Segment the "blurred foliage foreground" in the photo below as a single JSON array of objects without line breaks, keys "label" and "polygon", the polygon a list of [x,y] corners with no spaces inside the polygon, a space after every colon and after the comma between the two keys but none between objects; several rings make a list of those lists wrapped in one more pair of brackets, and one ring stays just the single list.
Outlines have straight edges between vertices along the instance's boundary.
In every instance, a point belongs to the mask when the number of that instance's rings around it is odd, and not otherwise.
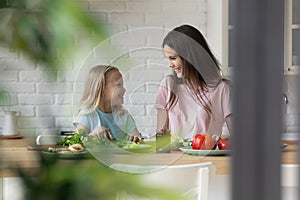
[{"label": "blurred foliage foreground", "polygon": [[33,200],[80,200],[84,199],[91,200],[95,199],[112,200],[116,200],[119,195],[124,193],[135,196],[137,200],[146,197],[155,197],[155,199],[176,200],[181,200],[185,198],[177,191],[169,191],[163,188],[158,188],[154,186],[149,186],[140,179],[141,174],[130,174],[114,170],[94,160],[87,160],[91,162],[82,162],[82,160],[76,160],[63,164],[54,158],[51,159],[41,156],[41,170],[36,177],[27,176],[20,168],[18,171],[25,186],[25,194],[24,199]]},{"label": "blurred foliage foreground", "polygon": [[87,42],[93,38],[98,42],[102,41],[107,35],[101,23],[93,18],[86,12],[85,12],[78,0],[0,0],[0,44],[8,48],[13,51],[20,52],[25,55],[34,62],[38,62],[43,67],[50,71],[56,70],[64,68],[66,59],[72,59],[76,50],[79,50],[75,46],[75,39],[78,43],[81,41]]},{"label": "blurred foliage foreground", "polygon": [[[78,1],[74,0],[0,0],[0,47],[8,49],[11,52],[20,53],[28,58],[32,61],[37,63],[49,73],[64,69],[65,65],[65,61],[60,57],[68,58],[72,58],[75,49],[74,41],[78,35],[86,34],[88,38],[96,38],[99,42],[105,38],[105,31],[99,22],[95,20],[85,12]],[[116,199],[118,191],[122,191],[139,196],[153,196],[159,199],[183,199],[174,192],[168,192],[159,188],[153,188],[147,187],[140,182],[138,176],[119,173],[95,161],[93,164],[86,164],[81,160],[73,162],[72,165],[63,165],[55,160],[48,161],[41,156],[41,169],[38,175],[34,177],[29,176],[20,169],[18,171],[24,183],[25,195],[24,199],[33,200],[62,200],[102,199],[105,200]],[[0,84],[0,100],[4,98],[6,93]]]}]

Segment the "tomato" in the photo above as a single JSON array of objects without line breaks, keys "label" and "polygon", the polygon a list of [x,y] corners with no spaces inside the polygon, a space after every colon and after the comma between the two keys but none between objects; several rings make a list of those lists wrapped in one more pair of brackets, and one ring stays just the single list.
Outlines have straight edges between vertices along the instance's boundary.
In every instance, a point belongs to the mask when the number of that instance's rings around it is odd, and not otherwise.
[{"label": "tomato", "polygon": [[214,149],[216,141],[211,135],[207,134],[201,134],[197,133],[196,135],[195,133],[192,143],[192,149],[199,150],[210,150]]},{"label": "tomato", "polygon": [[231,148],[230,141],[225,139],[221,138],[218,143],[218,146],[219,150],[229,150]]}]

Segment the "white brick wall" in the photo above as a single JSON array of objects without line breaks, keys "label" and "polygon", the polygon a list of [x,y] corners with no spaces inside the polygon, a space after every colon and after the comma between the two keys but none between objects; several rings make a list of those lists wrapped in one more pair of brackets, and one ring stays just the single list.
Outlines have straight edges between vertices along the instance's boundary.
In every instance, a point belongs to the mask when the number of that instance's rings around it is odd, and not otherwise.
[{"label": "white brick wall", "polygon": [[[46,73],[42,67],[27,60],[23,55],[0,47],[0,84],[11,92],[14,105],[10,109],[20,111],[17,122],[19,133],[24,134],[36,134],[70,129],[74,109],[81,95],[82,89],[82,83],[89,68],[97,64],[112,64],[119,67],[123,73],[127,89],[125,105],[133,115],[141,132],[148,134],[154,134],[156,121],[155,117],[156,113],[153,105],[158,84],[164,75],[168,74],[169,70],[161,48],[162,39],[168,30],[184,23],[188,23],[200,28],[202,32],[206,34],[206,0],[120,0],[111,1],[81,0],[83,10],[88,12],[99,20],[106,28],[110,35],[108,39],[101,43],[92,45],[93,49],[89,52],[85,49],[91,49],[90,45],[81,44],[81,38],[75,38],[75,47],[85,53],[78,58],[70,58],[70,64],[65,71],[60,71],[51,76]],[[3,116],[1,112],[0,119],[0,129],[3,125]],[[69,26],[78,26],[73,24]]]}]

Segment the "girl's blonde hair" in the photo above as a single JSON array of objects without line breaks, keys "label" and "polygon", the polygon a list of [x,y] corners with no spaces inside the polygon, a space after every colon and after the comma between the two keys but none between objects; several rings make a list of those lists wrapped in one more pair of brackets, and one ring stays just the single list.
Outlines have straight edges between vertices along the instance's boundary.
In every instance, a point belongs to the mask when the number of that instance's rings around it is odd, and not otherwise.
[{"label": "girl's blonde hair", "polygon": [[104,88],[106,84],[106,74],[109,72],[119,72],[118,68],[111,66],[103,65],[100,65],[93,67],[89,72],[86,78],[85,82],[83,95],[80,102],[77,114],[84,108],[88,110],[83,114],[87,114],[96,110],[99,106],[104,92]]}]

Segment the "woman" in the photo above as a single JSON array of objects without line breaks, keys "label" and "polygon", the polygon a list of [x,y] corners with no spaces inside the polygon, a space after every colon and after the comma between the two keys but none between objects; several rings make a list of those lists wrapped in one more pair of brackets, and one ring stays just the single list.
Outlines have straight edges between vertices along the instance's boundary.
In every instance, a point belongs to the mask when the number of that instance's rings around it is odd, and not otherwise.
[{"label": "woman", "polygon": [[217,60],[211,51],[205,39],[199,30],[189,25],[182,25],[170,31],[164,39],[162,45],[165,55],[169,62],[169,67],[172,68],[174,73],[164,78],[159,88],[156,100],[157,118],[157,131],[167,128],[171,130],[171,134],[184,139],[192,139],[195,133],[205,133],[213,135],[221,135],[223,126],[226,121],[230,133],[231,131],[231,94],[230,81],[223,78],[221,72],[220,66]]}]

